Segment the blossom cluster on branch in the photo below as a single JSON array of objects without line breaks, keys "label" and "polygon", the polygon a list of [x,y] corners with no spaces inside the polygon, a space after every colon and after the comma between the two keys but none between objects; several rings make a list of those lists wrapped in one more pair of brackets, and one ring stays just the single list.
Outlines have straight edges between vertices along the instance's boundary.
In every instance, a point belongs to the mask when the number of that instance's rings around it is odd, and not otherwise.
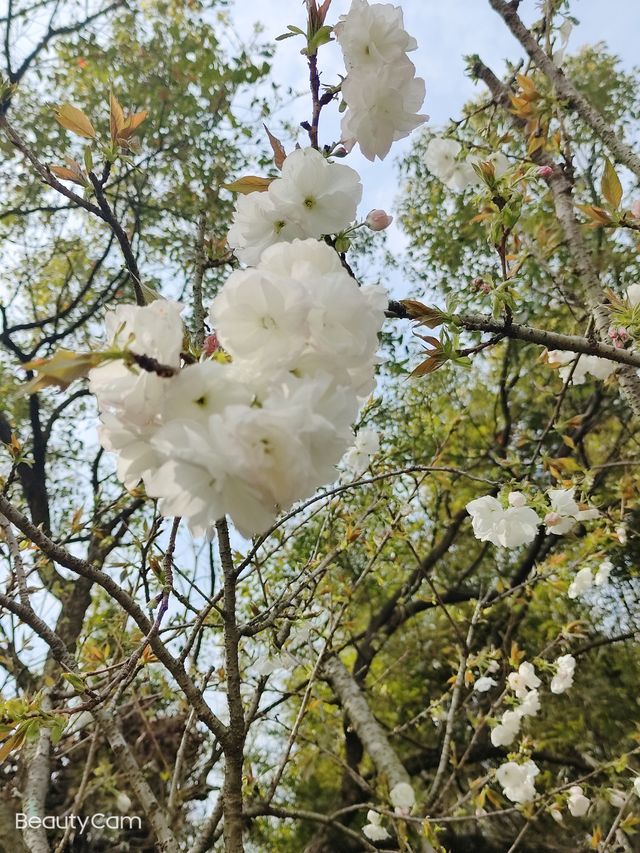
[{"label": "blossom cluster on branch", "polygon": [[296,149],[286,157],[282,166],[281,176],[272,181],[265,192],[256,191],[239,197],[231,229],[228,234],[228,241],[238,259],[244,263],[255,266],[265,248],[273,244],[308,237],[317,238],[342,231],[355,219],[357,207],[362,195],[362,186],[357,172],[349,166],[330,162],[315,148]]},{"label": "blossom cluster on branch", "polygon": [[557,535],[568,533],[577,523],[598,518],[600,514],[596,508],[586,506],[581,507],[574,498],[575,488],[566,489],[549,489],[547,494],[549,505],[545,507],[545,514],[542,519],[534,508],[528,505],[525,494],[518,491],[510,491],[506,498],[506,503],[491,495],[487,495],[470,501],[466,507],[471,517],[474,535],[481,541],[487,541],[497,546],[511,549],[531,543],[537,534],[539,526],[544,523],[547,532]]},{"label": "blossom cluster on branch", "polygon": [[406,54],[417,48],[417,42],[404,29],[402,9],[388,4],[370,4],[365,0],[352,0],[350,11],[340,19],[334,30],[342,51],[347,71],[347,75],[342,84],[342,93],[347,109],[342,121],[343,142],[349,147],[358,144],[363,155],[372,161],[386,157],[394,141],[404,138],[426,120],[427,116],[418,113],[425,98],[425,81],[415,76],[416,69]]},{"label": "blossom cluster on branch", "polygon": [[159,499],[162,515],[186,517],[194,534],[202,534],[227,513],[243,536],[264,532],[280,511],[336,477],[335,467],[353,440],[351,427],[363,398],[374,389],[375,354],[388,296],[378,284],[360,287],[344,269],[334,249],[313,239],[280,244],[265,250],[257,267],[233,272],[211,306],[211,317],[218,339],[232,361],[207,358],[178,370],[184,332],[177,303],[158,301],[144,307],[120,306],[107,317],[107,328],[134,353],[150,356],[176,369],[173,376],[161,376],[117,361],[92,369],[89,380],[102,412],[102,445],[118,454],[118,475],[131,488],[142,478],[148,495]]}]

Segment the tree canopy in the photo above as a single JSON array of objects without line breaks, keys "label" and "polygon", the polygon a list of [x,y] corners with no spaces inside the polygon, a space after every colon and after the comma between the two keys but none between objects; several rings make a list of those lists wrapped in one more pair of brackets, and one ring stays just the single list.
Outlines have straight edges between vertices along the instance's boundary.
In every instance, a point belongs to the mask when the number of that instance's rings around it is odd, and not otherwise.
[{"label": "tree canopy", "polygon": [[[300,126],[277,129],[272,113],[285,94],[260,33],[235,33],[226,2],[10,0],[0,18],[4,58],[0,88],[0,566],[0,851],[204,851],[521,853],[636,850],[640,780],[638,712],[640,353],[638,79],[601,43],[570,52],[573,3],[546,2],[538,20],[526,20],[518,2],[488,0],[525,54],[500,76],[475,54],[467,60],[478,94],[446,128],[421,127],[420,79],[408,57],[415,43],[396,8],[355,0],[350,11],[307,0],[281,38],[297,38],[311,87],[299,101]],[[386,211],[357,212],[361,180],[347,164],[354,144],[372,161],[413,130],[411,151],[400,163],[396,220],[408,243],[400,259],[385,246]],[[324,49],[335,39],[345,58],[345,76],[334,81],[321,75]],[[342,139],[326,138],[320,115],[342,110]],[[376,287],[384,269],[395,271],[390,293]],[[251,424],[272,416],[268,432],[245,435]]]}]

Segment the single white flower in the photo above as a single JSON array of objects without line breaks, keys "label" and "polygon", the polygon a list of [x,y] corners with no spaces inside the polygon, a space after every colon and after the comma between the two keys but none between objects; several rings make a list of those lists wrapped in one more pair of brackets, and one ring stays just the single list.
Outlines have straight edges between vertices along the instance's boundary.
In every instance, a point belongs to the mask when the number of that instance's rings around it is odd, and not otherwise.
[{"label": "single white flower", "polygon": [[260,359],[272,370],[286,365],[302,353],[309,335],[307,323],[311,305],[308,292],[302,285],[283,277],[272,276],[258,268],[234,271],[214,300],[210,309],[210,320],[223,347],[234,357]]},{"label": "single white flower", "polygon": [[517,672],[511,672],[507,679],[508,685],[515,693],[517,697],[521,699],[525,698],[528,691],[536,689],[541,685],[541,679],[536,675],[534,666],[530,663],[526,661],[520,664]]},{"label": "single white flower", "polygon": [[130,798],[127,794],[123,792],[118,792],[116,799],[116,804],[119,811],[124,814],[128,814],[132,807],[132,802]]},{"label": "single white flower", "polygon": [[636,776],[633,782],[633,789],[636,795],[640,796],[640,776]]},{"label": "single white flower", "polygon": [[400,810],[403,814],[408,814],[415,804],[415,794],[411,784],[404,782],[399,782],[390,790],[390,800],[396,810]]},{"label": "single white flower", "polygon": [[517,710],[523,717],[528,716],[536,716],[539,711],[541,706],[538,689],[534,689],[529,691],[517,707]]},{"label": "single white flower", "polygon": [[640,304],[640,284],[632,284],[627,287],[626,292],[626,296],[630,306],[634,308]]},{"label": "single white flower", "polygon": [[599,517],[600,513],[596,508],[581,510],[574,496],[574,487],[569,489],[551,489],[547,492],[551,506],[551,512],[544,517],[547,531],[557,535],[561,535],[570,531],[574,526],[576,522],[589,520]]},{"label": "single white flower", "polygon": [[499,544],[510,549],[531,543],[536,536],[540,520],[533,508],[528,507],[511,507],[505,511],[503,519],[499,522],[496,533]]},{"label": "single white flower", "polygon": [[511,761],[507,762],[499,767],[496,772],[496,778],[503,789],[505,796],[513,802],[524,803],[531,801],[535,796],[535,777],[539,772],[539,768],[530,760],[521,765]]},{"label": "single white flower", "polygon": [[497,686],[497,681],[489,676],[480,676],[475,682],[473,688],[476,692],[487,692],[493,687]]},{"label": "single white flower", "polygon": [[582,787],[578,785],[570,787],[569,791],[568,802],[568,808],[572,816],[577,817],[581,817],[585,815],[589,808],[590,804],[590,800],[584,795]]},{"label": "single white flower", "polygon": [[497,747],[510,745],[515,739],[520,729],[522,721],[522,714],[517,710],[508,710],[504,712],[499,724],[491,730],[491,741],[493,745]]},{"label": "single white flower", "polygon": [[623,545],[627,544],[628,537],[626,528],[623,526],[619,526],[615,530],[619,543]]},{"label": "single white flower", "polygon": [[591,588],[593,581],[593,575],[591,569],[587,567],[585,567],[579,570],[569,587],[567,595],[571,599],[575,599]]},{"label": "single white flower", "polygon": [[426,148],[424,156],[424,160],[428,170],[436,176],[441,181],[446,182],[456,167],[457,162],[457,158],[462,148],[459,142],[453,139],[434,136],[429,142]]},{"label": "single white flower", "polygon": [[621,808],[625,804],[626,800],[626,796],[625,792],[619,789],[612,788],[608,790],[608,799],[610,804],[616,808]]},{"label": "single white flower", "polygon": [[342,460],[342,465],[349,473],[355,477],[359,476],[366,470],[372,457],[378,452],[380,445],[379,436],[376,430],[366,427],[360,429],[356,435],[355,442],[353,446],[347,451]]},{"label": "single white flower", "polygon": [[180,303],[162,299],[157,299],[145,306],[121,305],[106,314],[105,321],[107,337],[114,345],[125,347],[138,354],[143,354],[156,359],[163,364],[175,367],[179,365],[184,329],[180,316],[184,306]]},{"label": "single white flower", "polygon": [[515,548],[521,545],[530,543],[535,537],[540,520],[532,508],[525,506],[512,506],[505,510],[497,499],[491,496],[485,496],[469,502],[466,507],[471,517],[474,534],[480,541],[489,541],[498,546],[509,548]]},{"label": "single white flower", "polygon": [[608,582],[610,574],[614,567],[610,559],[605,559],[599,566],[594,579],[595,586],[600,586],[604,585]]},{"label": "single white flower", "polygon": [[382,816],[373,810],[369,810],[367,814],[368,823],[363,826],[362,831],[365,836],[372,841],[382,841],[391,837],[388,832],[381,824],[381,820]]},{"label": "single white flower", "polygon": [[307,236],[301,224],[293,219],[290,214],[275,204],[273,196],[268,192],[255,192],[239,196],[237,200],[231,228],[228,233],[227,239],[236,256],[241,262],[251,266],[257,265],[264,250],[275,243],[282,242],[289,242],[296,238],[301,238]]},{"label": "single white flower", "polygon": [[391,63],[386,63],[377,70],[358,68],[350,71],[342,86],[342,94],[348,107],[341,125],[343,141],[349,144],[358,143],[362,153],[368,160],[384,159],[389,152],[393,142],[405,137],[427,120],[427,116],[418,113],[425,98],[425,81],[414,76],[415,68],[408,59],[398,59]]},{"label": "single white flower", "polygon": [[595,356],[587,355],[580,355],[577,365],[573,367],[577,357],[577,353],[561,350],[548,351],[547,357],[549,365],[553,367],[559,367],[559,374],[564,383],[571,377],[572,385],[583,385],[587,380],[587,373],[595,378],[605,380],[617,370],[618,366],[615,362]]},{"label": "single white flower", "polygon": [[371,5],[365,0],[353,0],[348,14],[340,16],[339,20],[334,29],[337,40],[340,45],[348,72],[356,68],[370,68],[375,71],[384,63],[393,61],[404,56],[405,52],[414,51],[417,47],[417,42],[404,30],[403,13],[401,8],[386,4],[375,3]]},{"label": "single white flower", "polygon": [[555,694],[559,694],[563,693],[573,685],[574,675],[576,663],[575,658],[570,654],[558,656],[555,662],[557,668],[554,676],[551,682],[550,687],[551,692]]},{"label": "single white flower", "polygon": [[330,162],[315,148],[302,148],[289,153],[282,167],[281,176],[270,184],[268,192],[277,210],[282,212],[284,218],[297,224],[308,238],[340,232],[352,223],[356,216],[357,207],[362,195],[362,186],[358,173],[349,166]]}]

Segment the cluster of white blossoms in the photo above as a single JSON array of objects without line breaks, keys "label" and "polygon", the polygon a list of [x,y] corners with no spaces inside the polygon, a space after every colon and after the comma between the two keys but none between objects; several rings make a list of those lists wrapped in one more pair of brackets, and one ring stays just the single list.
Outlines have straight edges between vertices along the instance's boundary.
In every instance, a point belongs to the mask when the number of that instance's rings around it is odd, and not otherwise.
[{"label": "cluster of white blossoms", "polygon": [[425,81],[415,76],[416,69],[406,54],[417,48],[417,42],[405,31],[402,10],[389,4],[370,4],[365,0],[353,0],[348,14],[341,17],[334,30],[342,51],[347,72],[341,88],[343,98],[348,108],[342,122],[342,140],[348,147],[358,143],[364,156],[373,161],[377,157],[383,159],[388,154],[393,142],[406,137],[426,120],[427,116],[418,114],[425,97]]},{"label": "cluster of white blossoms", "polygon": [[587,375],[600,380],[607,380],[620,366],[617,362],[592,355],[580,355],[576,365],[578,354],[562,350],[552,350],[547,353],[547,364],[557,370],[563,382],[567,382],[571,378],[572,385],[583,385],[587,380]]},{"label": "cluster of white blossoms", "polygon": [[[406,782],[399,782],[390,790],[389,797],[394,807],[395,813],[401,816],[405,816],[409,815],[415,803],[415,793],[410,783]],[[371,841],[382,841],[390,838],[389,833],[382,824],[382,815],[374,810],[369,810],[367,814],[367,822],[362,829],[363,834]]]},{"label": "cluster of white blossoms", "polygon": [[312,494],[316,488],[335,479],[337,463],[353,441],[352,426],[364,397],[374,389],[375,353],[388,299],[382,286],[359,286],[343,268],[335,250],[317,240],[296,240],[267,248],[257,267],[233,272],[211,305],[210,318],[218,339],[232,360],[228,363],[207,358],[179,369],[184,330],[178,304],[158,300],[145,307],[121,306],[107,316],[107,330],[116,345],[176,369],[173,376],[165,377],[114,361],[90,371],[90,384],[101,409],[103,447],[118,453],[118,476],[130,488],[142,479],[148,495],[158,499],[162,515],[186,517],[195,536],[207,532],[216,520],[228,514],[241,534],[248,536],[267,530],[279,511]]},{"label": "cluster of white blossoms", "polygon": [[506,508],[495,496],[487,495],[470,501],[465,507],[472,519],[472,526],[475,537],[481,541],[487,541],[497,546],[512,549],[532,542],[536,535],[539,526],[544,523],[547,532],[559,535],[567,533],[579,522],[593,520],[601,515],[596,508],[581,508],[575,499],[575,489],[550,489],[547,493],[550,509],[542,519],[534,509],[527,505],[527,498],[521,491],[508,492]]},{"label": "cluster of white blossoms", "polygon": [[281,176],[273,180],[264,192],[254,192],[238,197],[232,225],[227,238],[229,244],[240,261],[249,265],[257,264],[264,250],[275,243],[292,241],[297,238],[319,238],[324,235],[335,234],[347,228],[355,220],[357,208],[362,196],[362,186],[358,173],[346,165],[330,162],[315,148],[301,148],[290,153],[283,162]]},{"label": "cluster of white blossoms", "polygon": [[378,433],[373,428],[365,427],[358,430],[354,444],[345,454],[341,463],[347,473],[355,477],[361,476],[368,466],[372,457],[378,452],[380,445]]},{"label": "cluster of white blossoms", "polygon": [[481,541],[488,541],[497,546],[512,549],[531,542],[535,537],[540,521],[536,511],[526,505],[526,497],[520,492],[510,492],[508,496],[508,507],[504,508],[501,502],[495,497],[488,495],[473,500],[467,504],[466,508],[472,519],[472,526],[475,537]]},{"label": "cluster of white blossoms", "polygon": [[556,672],[551,682],[550,687],[551,692],[555,694],[560,694],[572,687],[575,671],[576,662],[574,656],[567,654],[557,658],[556,663]]},{"label": "cluster of white blossoms", "polygon": [[520,701],[516,707],[504,712],[500,721],[491,731],[491,743],[496,747],[510,745],[519,732],[523,719],[528,716],[536,716],[540,708],[540,701],[538,687],[542,684],[532,664],[523,662],[517,671],[510,673],[507,679],[508,686]]},{"label": "cluster of white blossoms", "polygon": [[493,164],[495,176],[499,178],[509,169],[509,162],[505,155],[500,152],[495,152],[485,157],[478,155],[471,155],[460,157],[462,150],[461,144],[455,139],[435,136],[428,143],[425,153],[425,164],[430,172],[450,189],[456,192],[461,192],[471,186],[477,185],[482,181],[473,166],[485,161]]},{"label": "cluster of white blossoms", "polygon": [[[519,702],[514,708],[505,711],[498,725],[492,729],[491,740],[494,746],[504,746],[512,743],[520,729],[523,718],[530,716],[536,716],[541,707],[539,689],[542,683],[531,663],[525,661],[521,663],[517,671],[511,672],[507,678],[507,688],[512,691]],[[563,693],[573,685],[576,662],[572,655],[568,654],[559,657],[554,663],[555,673],[550,684],[550,691],[557,695]],[[492,681],[494,685],[488,685],[486,689],[496,685],[495,679],[486,679]]]},{"label": "cluster of white blossoms", "polygon": [[[515,695],[519,702],[515,707],[504,712],[498,724],[491,731],[491,742],[495,747],[511,745],[520,731],[523,719],[528,716],[536,716],[541,707],[539,689],[542,683],[531,663],[525,661],[520,664],[517,671],[511,672],[507,678],[507,686]],[[507,798],[514,802],[527,803],[535,797],[535,777],[539,771],[536,765],[530,760],[521,765],[510,760],[497,769],[496,776]],[[550,691],[555,694],[565,693],[573,684],[576,662],[571,654],[559,656],[554,664],[555,672],[550,684]],[[575,802],[569,801],[569,808],[572,814],[576,814],[583,806],[576,793]]]},{"label": "cluster of white blossoms", "polygon": [[604,559],[600,564],[594,576],[591,567],[584,567],[579,570],[570,585],[567,594],[570,599],[576,599],[586,592],[594,586],[599,587],[604,585],[608,582],[610,573],[613,569],[613,563],[608,559]]}]

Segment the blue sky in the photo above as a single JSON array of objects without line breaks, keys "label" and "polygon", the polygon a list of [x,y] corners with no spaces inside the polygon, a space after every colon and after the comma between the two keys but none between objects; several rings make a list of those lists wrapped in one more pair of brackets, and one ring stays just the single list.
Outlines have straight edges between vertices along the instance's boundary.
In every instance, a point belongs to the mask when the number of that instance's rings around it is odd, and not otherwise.
[{"label": "blue sky", "polygon": [[[404,9],[405,28],[416,37],[419,47],[411,56],[419,75],[426,80],[427,96],[422,111],[430,115],[430,126],[437,127],[445,124],[450,117],[457,117],[461,106],[477,89],[464,74],[464,55],[477,52],[498,74],[503,70],[505,58],[515,59],[520,55],[519,46],[486,0],[393,0]],[[620,55],[625,66],[630,67],[637,61],[637,35],[640,30],[640,1],[629,0],[573,0],[572,13],[581,23],[573,30],[569,43],[569,51],[576,51],[582,45],[604,40],[612,50]],[[394,200],[398,190],[397,161],[412,147],[410,138],[396,144],[388,158],[382,163],[371,164],[355,152],[346,162],[358,170],[362,177],[365,191],[361,210],[363,214],[373,207],[381,207],[393,212]],[[286,30],[287,23],[304,27],[304,9],[301,0],[286,0],[264,4],[264,13],[258,4],[237,0],[231,13],[238,33],[246,37],[257,20],[264,26],[264,37],[270,40]],[[307,70],[299,51],[302,46],[302,39],[289,39],[278,44],[273,65],[273,78],[302,92],[306,88]],[[336,73],[342,69],[339,51],[331,44],[320,52],[320,64],[326,81],[336,80]],[[278,122],[289,120],[295,123],[306,117],[308,101],[300,99],[280,110],[272,120],[273,130],[279,131]],[[339,136],[337,111],[331,106],[323,115],[324,143]],[[526,21],[530,22],[539,17],[536,0],[524,0],[519,10]],[[333,0],[329,21],[334,23],[338,15],[347,12],[352,0]],[[401,251],[404,243],[401,233],[393,226],[388,235],[392,249]]]}]

